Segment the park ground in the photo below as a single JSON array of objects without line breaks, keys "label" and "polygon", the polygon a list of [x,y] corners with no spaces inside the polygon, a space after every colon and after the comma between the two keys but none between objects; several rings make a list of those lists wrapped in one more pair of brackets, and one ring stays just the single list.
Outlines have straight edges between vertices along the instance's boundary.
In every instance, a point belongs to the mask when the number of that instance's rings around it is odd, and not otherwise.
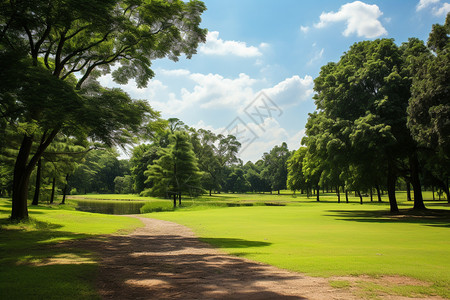
[{"label": "park ground", "polygon": [[[211,245],[221,253],[232,254],[226,259],[241,259],[245,262],[259,266],[263,263],[277,267],[276,272],[287,272],[308,278],[317,285],[309,284],[317,291],[336,290],[335,295],[351,295],[357,298],[405,299],[409,297],[432,299],[450,298],[450,243],[449,239],[450,219],[449,207],[446,201],[426,201],[429,210],[416,214],[409,210],[412,204],[404,199],[404,194],[399,194],[401,214],[396,216],[389,215],[387,203],[366,202],[361,206],[358,199],[351,197],[351,203],[337,203],[334,195],[325,195],[319,203],[300,195],[233,195],[225,194],[206,198],[204,206],[201,199],[186,199],[186,204],[193,201],[196,205],[174,211],[143,214],[139,217],[154,219],[149,221],[123,216],[114,216],[74,211],[72,206],[43,205],[30,209],[31,222],[12,224],[7,220],[11,202],[7,199],[0,200],[1,233],[0,238],[0,290],[9,299],[81,299],[97,299],[106,294],[98,284],[108,267],[108,256],[113,257],[112,253],[104,249],[120,244],[111,242],[135,238],[146,222],[157,222],[156,219],[174,222],[189,227],[188,242],[197,241],[196,236],[200,238],[199,245]],[[175,225],[175,232],[165,234],[171,238],[184,231]],[[287,289],[272,291],[277,295],[291,295]],[[208,202],[235,203],[231,205],[207,205]],[[209,246],[182,247],[189,248],[212,250]],[[312,294],[303,286],[305,297],[314,298]],[[127,199],[116,195],[103,197],[107,199]],[[177,240],[165,240],[166,245],[175,245]],[[172,256],[173,262],[183,264],[183,260]],[[154,288],[158,286],[157,281],[147,281]],[[275,275],[265,283],[276,282]],[[157,241],[153,239],[153,244],[165,244]],[[144,268],[142,274],[150,274]],[[231,268],[224,273],[233,273]],[[97,195],[88,197],[102,198]],[[168,270],[159,270],[160,274]]]}]

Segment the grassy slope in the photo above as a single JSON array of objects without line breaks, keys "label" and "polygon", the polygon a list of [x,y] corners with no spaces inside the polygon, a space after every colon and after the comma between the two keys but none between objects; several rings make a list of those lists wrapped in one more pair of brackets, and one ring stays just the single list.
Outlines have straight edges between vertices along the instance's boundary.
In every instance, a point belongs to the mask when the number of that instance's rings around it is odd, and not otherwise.
[{"label": "grassy slope", "polygon": [[[450,243],[449,239],[450,221],[448,211],[442,216],[420,217],[414,216],[395,218],[388,215],[386,204],[359,205],[355,203],[347,204],[309,202],[282,207],[241,207],[221,209],[191,210],[152,214],[148,216],[177,222],[193,228],[196,233],[206,241],[232,254],[271,264],[283,268],[318,276],[349,275],[369,274],[374,276],[387,274],[408,276],[435,284],[429,288],[410,287],[409,291],[399,291],[406,294],[417,292],[428,294],[439,294],[450,298]],[[410,203],[401,203],[402,208],[408,207]]]},{"label": "grassy slope", "polygon": [[41,206],[30,209],[31,221],[26,223],[11,224],[7,219],[10,213],[10,201],[0,199],[0,290],[2,299],[99,299],[94,286],[96,267],[94,254],[70,246],[60,247],[65,241],[97,235],[113,233],[122,230],[131,230],[141,225],[140,221],[131,218],[85,213],[60,209],[61,207],[49,207]]}]

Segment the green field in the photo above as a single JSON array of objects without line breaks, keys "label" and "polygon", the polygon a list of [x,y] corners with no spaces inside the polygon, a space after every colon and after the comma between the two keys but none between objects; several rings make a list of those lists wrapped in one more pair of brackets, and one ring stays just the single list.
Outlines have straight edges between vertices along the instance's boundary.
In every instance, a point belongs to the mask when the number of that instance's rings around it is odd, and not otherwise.
[{"label": "green field", "polygon": [[86,213],[70,210],[70,207],[58,206],[40,206],[30,209],[31,221],[13,224],[9,222],[8,218],[10,214],[11,202],[5,199],[0,199],[0,299],[100,299],[95,289],[96,258],[94,253],[90,253],[82,249],[74,248],[70,245],[70,240],[118,232],[126,233],[142,225],[139,220],[125,217]]},{"label": "green field", "polygon": [[449,298],[450,294],[450,213],[448,204],[444,202],[428,202],[427,206],[434,209],[417,215],[406,210],[412,206],[411,202],[400,202],[400,208],[408,214],[399,216],[389,216],[387,203],[367,203],[363,205],[355,203],[347,204],[306,202],[304,198],[302,202],[292,201],[286,206],[275,206],[235,207],[223,209],[209,209],[193,208],[172,213],[159,213],[145,215],[149,217],[173,221],[190,227],[205,241],[221,248],[228,253],[315,276],[375,275],[397,275],[411,277],[426,282],[425,286],[379,287],[371,285],[363,287],[367,289],[384,290],[385,292],[410,296],[417,295],[439,295]]},{"label": "green field", "polygon": [[[403,214],[398,216],[390,216],[386,197],[383,203],[371,202],[369,197],[364,197],[364,204],[360,206],[358,197],[350,196],[350,203],[336,203],[336,196],[332,194],[322,195],[320,204],[304,195],[293,195],[285,191],[281,194],[223,194],[183,200],[183,208],[168,212],[154,212],[143,216],[173,221],[190,227],[205,241],[231,254],[274,265],[283,268],[315,276],[329,277],[331,287],[350,288],[356,282],[334,276],[350,276],[367,275],[375,277],[382,275],[401,275],[421,280],[425,284],[383,285],[356,279],[357,288],[362,291],[361,298],[375,298],[381,293],[408,296],[418,296],[439,295],[450,299],[450,206],[444,201],[426,201],[428,211],[418,214],[409,212],[413,202],[406,201],[406,193],[398,193],[399,206]],[[135,195],[82,195],[69,200],[69,205],[43,205],[30,209],[31,222],[11,224],[8,220],[11,205],[10,200],[0,200],[0,289],[7,299],[77,299],[81,296],[85,299],[98,299],[94,284],[96,268],[95,254],[71,246],[70,240],[117,232],[127,232],[141,225],[139,221],[131,218],[74,211],[77,198],[99,201],[145,201],[152,209],[172,202],[155,198],[142,198]],[[425,193],[425,199],[431,199],[431,193]]]}]

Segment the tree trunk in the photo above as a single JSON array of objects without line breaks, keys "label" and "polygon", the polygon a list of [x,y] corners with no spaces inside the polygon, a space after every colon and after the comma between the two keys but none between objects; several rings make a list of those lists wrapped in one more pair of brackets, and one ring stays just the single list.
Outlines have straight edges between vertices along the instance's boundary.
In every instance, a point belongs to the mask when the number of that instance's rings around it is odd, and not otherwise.
[{"label": "tree trunk", "polygon": [[209,196],[212,196],[212,191],[213,190],[209,189]]},{"label": "tree trunk", "polygon": [[378,199],[378,202],[382,202],[381,194],[380,189],[378,184],[377,183],[376,187]]},{"label": "tree trunk", "polygon": [[33,198],[32,205],[38,205],[39,201],[40,189],[41,181],[41,177],[42,159],[39,159],[37,166],[36,176],[35,187],[34,197]]},{"label": "tree trunk", "polygon": [[414,195],[414,205],[413,209],[416,210],[422,210],[426,209],[423,199],[420,180],[419,176],[420,170],[419,162],[417,157],[417,153],[415,152],[411,154],[409,158],[411,171],[411,182],[413,187]]},{"label": "tree trunk", "polygon": [[320,188],[321,187],[317,186],[316,201],[318,202],[321,200],[319,198]]},{"label": "tree trunk", "polygon": [[397,178],[396,175],[393,163],[392,161],[389,161],[388,164],[387,185],[388,195],[390,206],[390,212],[394,214],[400,213],[399,212],[399,211],[396,200],[395,190],[395,186]]},{"label": "tree trunk", "polygon": [[278,195],[280,195],[280,190],[278,190]]},{"label": "tree trunk", "polygon": [[54,200],[55,191],[56,179],[54,176],[52,183],[52,190],[50,200],[50,204],[53,204]]},{"label": "tree trunk", "polygon": [[336,189],[336,191],[338,199],[338,203],[340,203],[340,195],[339,186],[337,186]]},{"label": "tree trunk", "polygon": [[363,203],[363,199],[360,191],[358,189],[357,193],[360,199],[360,203],[362,206]]},{"label": "tree trunk", "polygon": [[69,176],[67,173],[66,178],[66,184],[64,186],[63,191],[63,195],[61,204],[65,204],[65,202],[68,186],[68,182]]},{"label": "tree trunk", "polygon": [[433,201],[435,201],[435,189],[433,185],[432,188]]},{"label": "tree trunk", "polygon": [[370,201],[373,202],[373,190],[371,186],[370,191]]},{"label": "tree trunk", "polygon": [[407,197],[407,201],[412,201],[411,196],[410,182],[408,179],[406,182]]},{"label": "tree trunk", "polygon": [[178,194],[174,193],[173,196],[173,208],[176,208],[176,195]]},{"label": "tree trunk", "polygon": [[348,194],[348,190],[346,189],[345,191],[346,203],[349,203]]},{"label": "tree trunk", "polygon": [[27,199],[29,180],[30,176],[27,173],[27,166],[28,158],[30,154],[33,141],[32,142],[32,137],[25,135],[22,141],[18,155],[16,159],[14,170],[13,184],[12,199],[12,205],[11,220],[17,220],[26,219],[28,218]]},{"label": "tree trunk", "polygon": [[48,136],[44,132],[41,142],[34,155],[29,160],[33,139],[31,136],[25,135],[22,141],[16,161],[14,169],[13,186],[12,205],[11,220],[20,220],[28,218],[28,214],[27,203],[29,183],[31,173],[46,149],[53,140],[59,131],[59,127],[52,130]]},{"label": "tree trunk", "polygon": [[178,197],[179,202],[179,206],[181,206],[181,192],[179,192]]}]

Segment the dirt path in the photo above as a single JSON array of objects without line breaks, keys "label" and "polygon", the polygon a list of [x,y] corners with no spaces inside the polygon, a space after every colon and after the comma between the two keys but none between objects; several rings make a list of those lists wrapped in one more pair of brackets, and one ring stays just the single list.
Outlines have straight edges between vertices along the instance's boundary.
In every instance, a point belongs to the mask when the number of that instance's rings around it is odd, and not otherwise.
[{"label": "dirt path", "polygon": [[142,220],[145,226],[128,235],[113,235],[104,240],[92,240],[84,241],[82,246],[99,254],[100,263],[98,285],[101,294],[104,299],[357,299],[352,293],[351,289],[334,289],[329,284],[329,279],[310,277],[254,262],[241,258],[229,256],[205,243],[198,240],[190,229],[176,223],[133,216]]}]

